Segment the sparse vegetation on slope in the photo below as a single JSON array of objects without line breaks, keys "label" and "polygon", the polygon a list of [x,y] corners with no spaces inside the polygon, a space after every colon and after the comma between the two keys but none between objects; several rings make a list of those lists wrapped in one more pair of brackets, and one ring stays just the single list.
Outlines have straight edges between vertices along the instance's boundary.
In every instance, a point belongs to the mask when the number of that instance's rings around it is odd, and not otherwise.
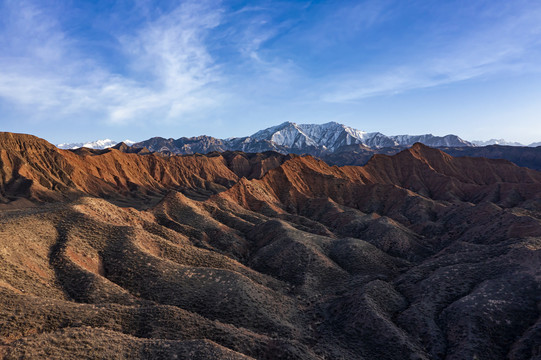
[{"label": "sparse vegetation on slope", "polygon": [[0,355],[7,359],[30,358],[81,358],[360,359],[531,359],[538,355],[541,294],[541,173],[503,161],[452,157],[419,144],[395,156],[376,156],[364,167],[335,167],[310,157],[285,157],[272,153],[251,155],[231,153],[169,158],[110,150],[83,154],[58,150],[35,138],[3,133],[0,142],[2,208],[0,216]]}]

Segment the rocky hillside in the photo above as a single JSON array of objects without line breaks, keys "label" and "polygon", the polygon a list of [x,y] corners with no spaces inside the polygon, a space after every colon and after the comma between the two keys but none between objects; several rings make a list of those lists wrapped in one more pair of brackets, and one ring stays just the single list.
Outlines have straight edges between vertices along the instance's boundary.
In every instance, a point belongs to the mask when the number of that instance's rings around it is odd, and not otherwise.
[{"label": "rocky hillside", "polygon": [[187,156],[165,157],[143,151],[134,154],[134,149],[121,144],[116,147],[103,150],[95,150],[83,148],[73,151],[61,150],[43,140],[33,136],[7,133],[0,133],[0,201],[7,202],[22,198],[33,200],[56,200],[73,198],[83,195],[89,195],[121,200],[130,199],[151,201],[154,197],[159,199],[169,190],[175,190],[209,195],[226,189],[244,176],[249,178],[261,176],[269,169],[279,165],[291,156],[276,153],[250,154],[232,152],[202,156]]},{"label": "rocky hillside", "polygon": [[[454,156],[470,156],[509,160],[520,166],[541,170],[541,147],[537,148],[532,144],[527,147],[518,143],[508,142],[502,139],[496,140],[468,142],[455,135],[448,135],[441,137],[429,134],[421,135],[405,135],[389,136],[376,132],[369,133],[334,122],[323,124],[300,124],[285,122],[285,123],[259,131],[250,136],[237,138],[219,139],[208,136],[201,136],[188,138],[184,137],[177,139],[156,137],[137,143],[125,142],[121,151],[134,153],[151,152],[169,155],[204,154],[215,152],[238,151],[253,153],[272,151],[284,154],[308,154],[319,158],[332,165],[363,165],[375,154],[395,154],[418,142],[428,146],[438,148]],[[104,141],[98,141],[94,143],[78,144],[84,147],[104,149]],[[58,148],[71,149],[73,144],[59,144]],[[119,144],[112,146],[112,141],[108,140],[108,147],[118,148]]]},{"label": "rocky hillside", "polygon": [[298,124],[288,122],[259,131],[248,137],[227,139],[223,140],[207,136],[175,139],[154,138],[134,144],[133,148],[147,148],[151,151],[169,155],[176,154],[188,154],[231,151],[256,152],[274,151],[281,153],[309,154],[317,157],[332,165],[363,165],[375,154],[395,154],[409,147],[418,142],[432,147],[436,147],[454,156],[466,156],[508,160],[520,166],[528,167],[537,170],[541,170],[541,147],[512,146],[495,145],[483,146],[477,146],[454,135],[448,135],[440,137],[429,134],[421,135],[407,135],[387,136],[377,132],[369,133],[333,122],[319,125],[315,124]]},{"label": "rocky hillside", "polygon": [[541,173],[501,160],[454,157],[419,143],[393,156],[378,154],[364,166],[331,166],[311,156],[286,156],[275,153],[254,154],[234,153],[163,157],[153,154],[124,153],[118,149],[73,152],[60,150],[35,137],[4,133],[0,135],[0,192],[0,355],[7,359],[33,358],[204,359],[532,359],[539,355],[541,316]]},{"label": "rocky hillside", "polygon": [[[541,147],[525,147],[513,146],[491,145],[492,146],[474,147],[439,147],[438,149],[446,153],[456,157],[481,157],[493,159],[504,159],[512,162],[519,166],[526,167],[536,170],[541,170]],[[348,165],[365,165],[371,157],[376,154],[394,155],[406,148],[398,146],[377,149],[373,149],[360,145],[350,145],[339,148],[336,152],[321,155],[320,158],[329,164],[341,166]]]}]

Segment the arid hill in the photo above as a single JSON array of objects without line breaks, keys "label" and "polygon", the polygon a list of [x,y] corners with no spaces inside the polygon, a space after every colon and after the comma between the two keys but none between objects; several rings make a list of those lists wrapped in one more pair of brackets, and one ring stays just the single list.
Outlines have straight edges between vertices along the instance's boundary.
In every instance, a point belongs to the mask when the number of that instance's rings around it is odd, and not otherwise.
[{"label": "arid hill", "polygon": [[168,190],[186,191],[205,197],[224,190],[234,184],[243,176],[251,178],[261,176],[269,169],[277,166],[291,157],[273,152],[249,155],[236,152],[202,155],[165,157],[155,154],[143,154],[127,153],[126,148],[121,146],[105,150],[79,149],[72,151],[58,149],[44,140],[28,135],[0,133],[0,201],[7,202],[20,198],[35,200],[51,200],[72,199],[83,194],[117,200],[146,200],[150,202],[156,198],[160,199]]},{"label": "arid hill", "polygon": [[334,167],[312,157],[286,156],[275,153],[249,154],[234,152],[168,157],[119,149],[63,151],[34,136],[0,133],[0,355],[7,359],[35,358],[192,359],[536,359],[541,353],[541,173],[505,161],[480,158],[456,158],[418,143],[394,156],[376,155],[364,166]]},{"label": "arid hill", "polygon": [[[455,157],[482,157],[492,159],[504,159],[512,162],[519,166],[526,167],[536,170],[541,170],[541,146],[536,147],[516,146],[491,145],[487,146],[470,146],[448,147],[439,147],[438,149],[446,153]],[[405,149],[405,147],[401,146],[386,147],[374,149],[362,145],[356,144],[341,147],[334,152],[321,155],[321,159],[330,164],[339,166],[354,165],[362,166],[366,164],[371,157],[376,154],[380,154],[393,155]]]}]

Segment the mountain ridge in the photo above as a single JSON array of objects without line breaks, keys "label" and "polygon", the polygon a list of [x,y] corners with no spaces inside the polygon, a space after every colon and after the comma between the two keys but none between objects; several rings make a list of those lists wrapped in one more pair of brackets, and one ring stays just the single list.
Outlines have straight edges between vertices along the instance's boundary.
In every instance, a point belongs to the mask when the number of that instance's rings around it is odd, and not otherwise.
[{"label": "mountain ridge", "polygon": [[[86,142],[76,143],[62,143],[55,145],[61,149],[76,149],[86,147],[84,148],[99,149],[104,149],[115,146],[120,143],[110,139],[104,139],[100,140]],[[129,146],[130,146],[136,143],[130,140],[121,141]]]},{"label": "mountain ridge", "polygon": [[[170,138],[154,137],[147,140],[135,143],[128,142],[121,150],[136,153],[154,152],[169,156],[174,155],[206,154],[213,152],[238,151],[249,153],[258,153],[273,151],[284,154],[311,154],[333,165],[364,165],[375,154],[380,153],[392,155],[418,142],[442,149],[454,156],[478,156],[490,158],[502,158],[533,169],[541,170],[541,149],[536,148],[533,142],[528,148],[516,143],[509,143],[502,139],[497,140],[493,139],[486,142],[468,142],[455,135],[435,136],[431,134],[419,135],[402,135],[388,136],[378,132],[369,133],[334,122],[322,124],[298,124],[291,122],[284,123],[258,131],[250,136],[220,139],[205,135],[193,137]],[[117,146],[111,140],[106,146],[94,146],[90,143],[85,145],[99,149]],[[80,152],[88,151],[83,148],[76,150]]]},{"label": "mountain ridge", "polygon": [[334,122],[322,124],[298,124],[291,122],[285,122],[281,124],[258,131],[252,135],[238,138],[218,139],[207,136],[202,136],[190,138],[166,139],[157,137],[133,144],[137,147],[146,147],[151,151],[161,151],[165,148],[173,154],[184,154],[193,153],[193,148],[184,146],[188,143],[199,143],[195,149],[205,151],[236,150],[248,152],[259,152],[267,150],[289,153],[320,155],[326,153],[331,153],[344,146],[357,144],[372,148],[378,148],[394,146],[410,146],[417,142],[422,142],[429,146],[474,146],[455,135],[448,135],[440,137],[429,134],[421,135],[407,135],[387,136],[378,132],[369,133]]},{"label": "mountain ridge", "polygon": [[[270,150],[286,153],[291,152],[298,153],[303,151],[319,155],[323,153],[334,153],[342,147],[353,145],[361,145],[374,149],[398,146],[410,146],[417,142],[434,147],[461,147],[498,145],[524,147],[535,147],[541,144],[536,142],[526,145],[501,139],[480,140],[466,141],[455,135],[435,136],[431,134],[415,135],[385,135],[379,132],[365,132],[333,121],[322,124],[301,124],[287,121],[278,125],[260,130],[249,136],[221,139],[206,135],[202,135],[191,137],[172,138],[154,137],[138,142],[127,140],[122,141],[129,146],[146,147],[153,152],[162,152],[172,154],[192,154],[197,152],[204,153],[212,151],[231,151],[260,152]],[[114,146],[119,143],[110,139],[105,139],[82,143],[63,143],[55,145],[62,149],[75,149],[83,147],[98,149],[103,149]]]},{"label": "mountain ridge", "polygon": [[[17,192],[25,193],[28,198],[42,199],[57,198],[59,194],[84,193],[95,196],[131,196],[155,197],[167,190],[184,188],[187,192],[197,188],[206,188],[207,194],[222,192],[243,178],[263,178],[268,172],[285,171],[291,162],[308,162],[319,172],[333,167],[308,155],[296,160],[295,155],[285,155],[275,152],[248,154],[236,152],[211,152],[206,155],[177,156],[165,158],[157,154],[142,151],[138,153],[121,144],[115,148],[90,152],[58,149],[44,140],[30,135],[0,133],[0,157],[2,161],[1,196],[4,201]],[[417,143],[393,156],[376,154],[362,167],[342,167],[336,169],[341,173],[353,171],[358,179],[365,179],[369,184],[374,177],[379,184],[390,183],[408,187],[404,179],[396,176],[402,173],[410,174],[409,181],[420,176],[410,173],[411,158],[429,168],[429,173],[439,172],[438,168],[447,169],[449,164],[472,164],[470,168],[464,168],[461,172],[441,173],[454,179],[466,179],[465,182],[474,184],[482,180],[464,178],[466,173],[479,174],[479,168],[485,171],[485,177],[493,172],[491,163],[504,169],[516,168],[513,172],[521,173],[530,171],[534,179],[540,176],[538,172],[521,168],[505,160],[491,160],[483,158],[455,158],[439,150],[431,148],[421,143]],[[436,189],[423,189],[423,193],[438,194]],[[388,169],[381,173],[375,164]],[[504,180],[500,178],[491,178],[490,183]],[[292,173],[298,179],[297,183],[304,185],[304,181]],[[421,187],[416,184],[415,191],[421,191]],[[429,159],[434,159],[436,165],[430,164]],[[330,176],[335,171],[325,170]],[[315,186],[305,184],[302,188]],[[461,193],[468,193],[463,188]],[[530,182],[523,178],[522,182]]]},{"label": "mountain ridge", "polygon": [[536,355],[541,319],[538,305],[541,298],[541,172],[520,167],[504,160],[453,156],[418,143],[394,155],[376,154],[363,166],[332,166],[312,156],[285,155],[275,152],[250,154],[230,151],[178,156],[129,152],[125,146],[102,150],[62,150],[34,136],[0,132],[0,356],[7,358],[85,358],[90,358],[273,359],[319,360],[328,359],[469,359],[476,358],[522,360]]}]

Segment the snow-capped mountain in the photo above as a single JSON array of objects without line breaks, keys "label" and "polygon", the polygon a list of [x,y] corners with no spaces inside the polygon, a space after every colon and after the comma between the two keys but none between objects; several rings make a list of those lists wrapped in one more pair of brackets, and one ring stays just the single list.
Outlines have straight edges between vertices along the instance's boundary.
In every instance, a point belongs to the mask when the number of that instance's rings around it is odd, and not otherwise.
[{"label": "snow-capped mountain", "polygon": [[[281,124],[261,130],[249,136],[220,139],[209,136],[170,138],[155,137],[137,143],[127,140],[120,144],[108,139],[85,143],[59,144],[59,148],[69,149],[83,147],[101,149],[115,146],[117,150],[128,153],[145,154],[156,152],[166,155],[204,154],[213,152],[240,151],[247,153],[258,153],[273,151],[285,154],[307,154],[315,156],[331,165],[363,165],[375,154],[393,155],[417,142],[433,147],[437,147],[453,156],[463,156],[507,159],[519,165],[539,170],[539,163],[534,160],[540,158],[541,143],[533,143],[526,147],[500,139],[494,139],[484,142],[479,141],[473,142],[466,141],[455,135],[435,136],[431,134],[419,135],[396,135],[390,136],[377,132],[368,132],[359,130],[334,122],[322,124],[298,124],[291,122],[285,122]],[[514,146],[496,146],[498,145],[516,145]]]},{"label": "snow-capped mountain", "polygon": [[249,138],[253,139],[262,140],[267,140],[290,149],[304,149],[310,147],[332,152],[343,146],[358,144],[371,148],[377,148],[397,146],[410,146],[417,142],[421,142],[429,146],[438,147],[461,146],[472,146],[472,144],[462,139],[455,135],[447,135],[443,137],[435,136],[431,134],[419,135],[407,135],[387,136],[378,132],[374,132],[370,133],[362,131],[334,122],[323,124],[298,124],[287,122],[280,125],[263,130],[256,133]]},{"label": "snow-capped mountain", "polygon": [[419,142],[432,147],[468,147],[474,145],[470,142],[466,141],[455,135],[435,136],[431,134],[426,134],[424,135],[403,135],[391,136],[390,138],[396,141],[399,146],[410,146],[417,142]]},{"label": "snow-capped mountain", "polygon": [[502,145],[509,146],[524,146],[526,145],[516,142],[511,142],[507,141],[504,139],[491,139],[486,141],[478,140],[473,140],[472,143],[477,146]]},{"label": "snow-capped mountain", "polygon": [[[369,133],[352,128],[335,122],[331,122],[324,124],[297,124],[290,122],[285,123],[263,130],[257,132],[248,138],[250,139],[271,141],[278,145],[286,148],[299,150],[311,147],[329,151],[333,151],[344,145],[362,144],[366,146],[366,142],[377,137],[378,133]],[[381,144],[372,144],[376,146]]]},{"label": "snow-capped mountain", "polygon": [[388,136],[378,132],[367,132],[359,130],[334,122],[323,124],[298,124],[290,122],[283,123],[257,132],[250,136],[238,138],[218,139],[207,136],[202,136],[190,138],[168,139],[156,137],[133,145],[137,147],[144,147],[154,152],[163,152],[175,154],[191,154],[196,152],[205,153],[213,151],[228,151],[261,152],[270,150],[285,153],[306,153],[314,155],[321,155],[335,152],[339,149],[347,146],[356,145],[372,149],[376,149],[388,147],[401,147],[410,146],[417,142],[421,142],[429,146],[438,147],[450,147],[473,146],[470,142],[464,140],[455,135],[448,135],[441,137],[429,134],[423,135],[406,135]]},{"label": "snow-capped mountain", "polygon": [[[113,147],[120,142],[109,139],[105,139],[103,140],[98,140],[90,142],[82,143],[67,143],[57,144],[56,146],[61,149],[75,149],[83,147],[95,149],[103,149]],[[136,142],[129,140],[123,140],[124,144],[131,146]]]}]

